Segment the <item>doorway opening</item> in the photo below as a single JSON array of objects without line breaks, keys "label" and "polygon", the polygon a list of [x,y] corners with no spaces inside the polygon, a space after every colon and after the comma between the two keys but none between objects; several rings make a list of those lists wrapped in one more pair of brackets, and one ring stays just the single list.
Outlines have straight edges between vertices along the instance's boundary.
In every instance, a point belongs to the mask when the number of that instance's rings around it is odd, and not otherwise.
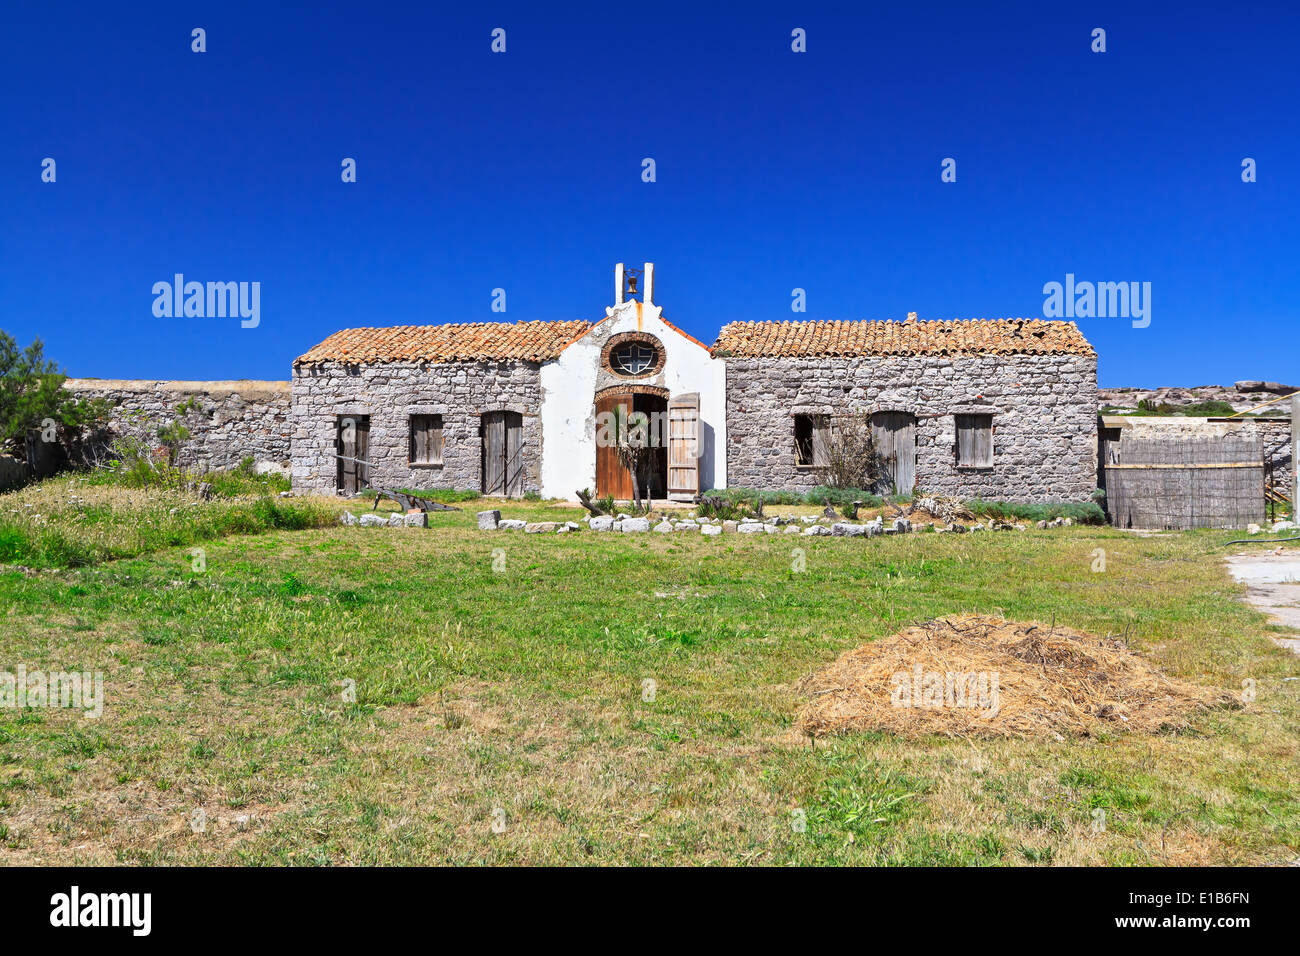
[{"label": "doorway opening", "polygon": [[[645,473],[642,491],[644,498],[666,499],[668,492],[668,460],[666,443],[668,399],[666,395],[640,392],[616,391],[603,393],[596,398],[597,434],[599,439],[602,414],[613,415],[616,409],[624,422],[632,414],[640,413],[646,416],[651,451]],[[598,439],[596,446],[596,497],[612,497],[617,500],[631,500],[633,496],[632,474],[619,460],[617,448],[613,442],[603,443]]]}]

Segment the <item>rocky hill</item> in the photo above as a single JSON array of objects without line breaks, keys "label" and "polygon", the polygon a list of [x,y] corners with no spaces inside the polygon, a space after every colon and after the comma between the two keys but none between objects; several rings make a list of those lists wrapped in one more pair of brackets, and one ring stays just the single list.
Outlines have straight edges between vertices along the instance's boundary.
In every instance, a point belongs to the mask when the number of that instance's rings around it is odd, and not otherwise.
[{"label": "rocky hill", "polygon": [[[1230,414],[1247,410],[1273,399],[1300,391],[1300,387],[1284,385],[1278,383],[1248,380],[1237,382],[1230,386],[1211,385],[1190,387],[1165,386],[1153,389],[1124,387],[1098,389],[1099,408],[1109,414],[1121,414],[1137,410],[1140,402],[1165,414],[1194,414],[1214,416]],[[1261,411],[1265,414],[1289,415],[1289,405],[1285,402],[1279,402],[1270,408]]]}]

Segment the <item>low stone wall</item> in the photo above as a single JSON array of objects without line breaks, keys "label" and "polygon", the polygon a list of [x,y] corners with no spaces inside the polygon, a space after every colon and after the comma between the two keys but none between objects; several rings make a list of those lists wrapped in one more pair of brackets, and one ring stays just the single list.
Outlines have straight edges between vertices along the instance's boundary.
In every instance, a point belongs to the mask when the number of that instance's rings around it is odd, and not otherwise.
[{"label": "low stone wall", "polygon": [[[797,466],[792,414],[802,412],[836,414],[897,410],[916,416],[916,487],[930,493],[963,498],[1039,503],[1088,501],[1097,484],[1096,358],[1076,355],[946,356],[751,358],[727,358],[727,473],[729,486],[767,490],[804,489],[824,483],[821,473]],[[958,468],[954,414],[986,405],[993,414],[993,463],[991,468]]]},{"label": "low stone wall", "polygon": [[177,464],[194,468],[226,469],[237,466],[244,458],[251,456],[260,470],[287,469],[290,457],[290,387],[288,381],[171,381],[95,379],[68,379],[64,386],[79,397],[107,399],[111,407],[110,430],[116,434],[134,434],[157,446],[156,427],[175,420],[177,406],[191,398],[198,402],[199,410],[188,413],[184,420],[192,435],[183,448]]}]

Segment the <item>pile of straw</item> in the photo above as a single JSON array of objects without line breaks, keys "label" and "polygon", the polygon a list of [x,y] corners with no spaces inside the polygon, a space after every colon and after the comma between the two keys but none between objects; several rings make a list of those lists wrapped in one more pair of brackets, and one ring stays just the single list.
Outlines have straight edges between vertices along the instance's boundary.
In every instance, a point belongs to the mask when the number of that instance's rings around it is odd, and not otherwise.
[{"label": "pile of straw", "polygon": [[796,727],[808,736],[871,731],[914,737],[933,734],[982,737],[1085,736],[1100,730],[1151,733],[1183,727],[1197,710],[1235,704],[1232,695],[1170,678],[1114,638],[1102,638],[1059,625],[1013,622],[990,616],[956,615],[925,622],[841,655],[833,664],[801,681],[800,690],[813,696],[797,717]]}]

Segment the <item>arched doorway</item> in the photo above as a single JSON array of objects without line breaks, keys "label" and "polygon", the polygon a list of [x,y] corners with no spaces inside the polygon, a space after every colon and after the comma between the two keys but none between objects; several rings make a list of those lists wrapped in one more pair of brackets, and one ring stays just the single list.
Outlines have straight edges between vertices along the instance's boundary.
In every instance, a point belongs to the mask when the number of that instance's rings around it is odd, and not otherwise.
[{"label": "arched doorway", "polygon": [[611,421],[616,409],[625,422],[630,414],[643,413],[649,422],[648,437],[651,449],[642,496],[662,499],[667,497],[667,451],[666,447],[668,394],[666,390],[647,386],[605,389],[595,397],[596,428],[596,497],[611,496],[617,500],[630,500],[633,496],[632,475],[619,460],[616,442],[604,440],[602,424]]}]

